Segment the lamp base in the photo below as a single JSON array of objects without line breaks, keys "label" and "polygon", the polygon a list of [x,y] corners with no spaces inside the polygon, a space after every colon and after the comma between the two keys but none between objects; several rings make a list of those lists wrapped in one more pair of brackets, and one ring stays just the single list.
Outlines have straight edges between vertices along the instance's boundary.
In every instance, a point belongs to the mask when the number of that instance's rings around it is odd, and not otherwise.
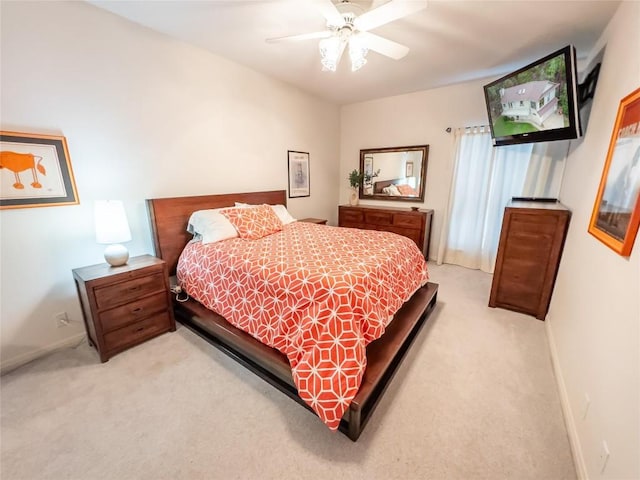
[{"label": "lamp base", "polygon": [[104,252],[104,256],[106,261],[112,266],[121,266],[126,264],[129,257],[129,253],[126,247],[120,244],[112,244],[107,246]]}]

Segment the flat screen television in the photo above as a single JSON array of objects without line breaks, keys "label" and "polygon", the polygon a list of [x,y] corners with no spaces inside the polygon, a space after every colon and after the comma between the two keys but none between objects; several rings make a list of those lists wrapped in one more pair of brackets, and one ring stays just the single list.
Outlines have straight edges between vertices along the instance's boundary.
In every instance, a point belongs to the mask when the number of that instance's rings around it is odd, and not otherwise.
[{"label": "flat screen television", "polygon": [[572,139],[579,138],[581,134],[578,99],[578,82],[574,47],[568,46],[484,86],[485,97],[494,146]]}]

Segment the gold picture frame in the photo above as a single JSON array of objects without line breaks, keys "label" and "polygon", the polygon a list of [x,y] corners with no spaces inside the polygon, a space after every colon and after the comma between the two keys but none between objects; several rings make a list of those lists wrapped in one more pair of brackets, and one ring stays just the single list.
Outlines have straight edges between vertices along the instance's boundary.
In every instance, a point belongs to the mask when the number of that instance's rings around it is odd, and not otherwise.
[{"label": "gold picture frame", "polygon": [[0,209],[39,207],[80,204],[65,136],[0,131]]},{"label": "gold picture frame", "polygon": [[621,100],[612,134],[606,159],[588,230],[595,237],[622,256],[630,256],[640,223],[640,87]]}]

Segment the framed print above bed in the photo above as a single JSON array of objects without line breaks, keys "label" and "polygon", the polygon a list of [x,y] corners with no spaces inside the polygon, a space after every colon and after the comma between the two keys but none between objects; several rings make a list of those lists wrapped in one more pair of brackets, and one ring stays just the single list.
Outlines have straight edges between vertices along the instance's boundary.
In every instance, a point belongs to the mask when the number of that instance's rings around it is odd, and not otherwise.
[{"label": "framed print above bed", "polygon": [[288,173],[289,181],[288,198],[306,197],[310,197],[310,175],[309,152],[288,151]]},{"label": "framed print above bed", "polygon": [[0,135],[0,209],[71,205],[79,203],[75,182],[65,137],[61,136],[11,132],[2,131]]},{"label": "framed print above bed", "polygon": [[601,179],[588,230],[595,237],[622,256],[630,256],[640,223],[640,87],[621,100],[617,114]]}]

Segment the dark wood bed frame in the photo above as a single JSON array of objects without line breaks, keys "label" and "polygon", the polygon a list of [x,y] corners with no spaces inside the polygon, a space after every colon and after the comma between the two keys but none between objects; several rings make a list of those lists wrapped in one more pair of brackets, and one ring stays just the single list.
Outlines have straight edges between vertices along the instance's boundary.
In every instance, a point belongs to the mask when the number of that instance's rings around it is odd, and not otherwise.
[{"label": "dark wood bed frame", "polygon": [[[353,441],[357,440],[381,397],[417,334],[436,304],[438,284],[428,283],[414,294],[398,311],[382,337],[367,346],[367,366],[360,389],[342,418],[339,429]],[[181,303],[174,301],[176,319],[265,380],[311,411],[309,406],[298,396],[287,358],[278,351],[263,344],[233,326],[222,317],[209,310],[193,299]],[[258,204],[286,204],[286,191],[268,191],[262,192],[148,199],[147,204],[152,228],[155,254],[167,262],[170,275],[175,275],[178,258],[191,236],[185,229],[192,211],[233,206],[235,202]]]}]

